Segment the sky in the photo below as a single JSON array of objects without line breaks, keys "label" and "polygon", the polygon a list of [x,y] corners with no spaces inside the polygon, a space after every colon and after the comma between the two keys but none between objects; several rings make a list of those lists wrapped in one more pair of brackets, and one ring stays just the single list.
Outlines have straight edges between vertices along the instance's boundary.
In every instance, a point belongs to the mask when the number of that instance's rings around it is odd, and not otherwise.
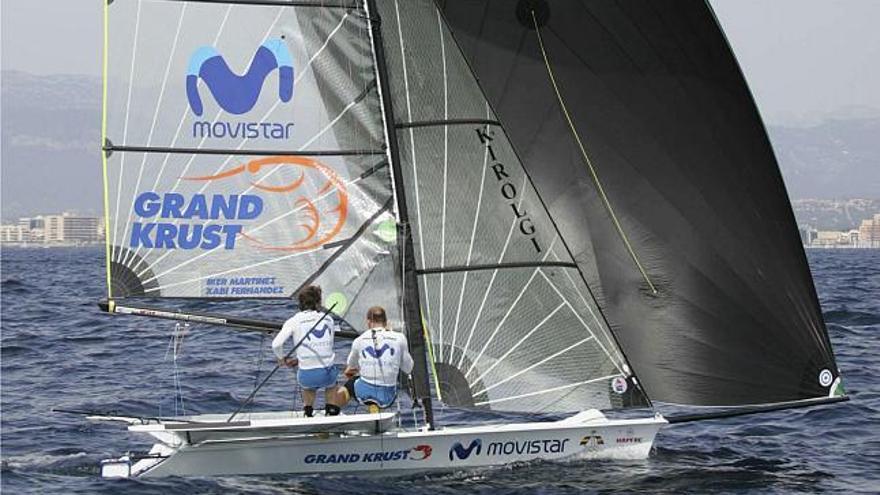
[{"label": "sky", "polygon": [[[880,0],[710,0],[742,66],[765,120],[770,124],[793,124],[844,111],[853,106],[880,108],[880,32],[875,25],[880,17]],[[100,72],[102,32],[101,0],[2,0],[0,7],[2,43],[2,68],[41,74],[73,73],[98,76]]]}]

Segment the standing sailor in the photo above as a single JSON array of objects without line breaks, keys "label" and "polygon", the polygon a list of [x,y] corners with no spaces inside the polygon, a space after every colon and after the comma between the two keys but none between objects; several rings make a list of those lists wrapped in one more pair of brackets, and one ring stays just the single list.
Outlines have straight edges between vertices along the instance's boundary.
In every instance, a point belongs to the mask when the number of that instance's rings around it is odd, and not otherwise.
[{"label": "standing sailor", "polygon": [[354,340],[344,373],[349,379],[345,386],[339,390],[339,403],[343,405],[353,398],[370,407],[371,412],[390,406],[396,398],[397,391],[398,373],[402,371],[408,374],[412,371],[414,363],[408,349],[406,336],[388,329],[386,311],[381,307],[376,306],[369,309],[367,315],[368,330]]},{"label": "standing sailor", "polygon": [[[298,367],[297,378],[302,390],[305,416],[312,418],[317,389],[325,389],[325,415],[338,415],[341,409],[332,399],[337,395],[336,390],[337,370],[334,364],[334,336],[338,329],[336,322],[329,315],[323,316],[319,310],[321,306],[321,288],[317,286],[307,286],[299,292],[298,299],[300,311],[286,321],[278,335],[273,339],[272,348],[279,361],[280,365],[288,367]],[[285,358],[284,343],[291,336],[294,343],[303,342],[296,350],[296,358]]]}]

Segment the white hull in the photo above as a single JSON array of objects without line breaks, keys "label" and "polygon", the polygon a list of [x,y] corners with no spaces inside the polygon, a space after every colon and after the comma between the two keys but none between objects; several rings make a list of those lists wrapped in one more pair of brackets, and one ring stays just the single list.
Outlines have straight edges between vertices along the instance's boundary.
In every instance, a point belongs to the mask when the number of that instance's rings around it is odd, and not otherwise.
[{"label": "white hull", "polygon": [[[182,432],[152,431],[152,435],[160,440],[149,453],[157,457],[131,460],[127,457],[104,461],[102,473],[105,477],[202,476],[206,475],[307,474],[321,473],[336,474],[402,473],[467,469],[536,460],[607,459],[642,459],[648,456],[656,434],[667,422],[660,416],[640,419],[610,420],[597,411],[588,411],[562,421],[446,428],[432,431],[389,431],[377,434],[365,432],[310,434],[280,432],[276,426],[270,434],[261,428],[235,432],[218,432],[215,438],[204,437],[190,444]],[[145,430],[144,426],[132,426],[132,431]],[[305,420],[321,422],[324,418]]]}]

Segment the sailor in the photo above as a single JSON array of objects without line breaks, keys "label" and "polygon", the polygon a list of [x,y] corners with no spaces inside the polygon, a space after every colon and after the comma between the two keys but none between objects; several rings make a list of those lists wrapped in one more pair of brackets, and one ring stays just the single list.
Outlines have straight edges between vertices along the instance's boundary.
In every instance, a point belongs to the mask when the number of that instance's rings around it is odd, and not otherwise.
[{"label": "sailor", "polygon": [[400,371],[409,374],[413,368],[413,360],[409,352],[406,337],[402,334],[389,329],[385,309],[376,305],[367,311],[367,330],[354,340],[344,373],[349,379],[343,388],[339,390],[337,402],[342,406],[353,398],[364,404],[369,406],[371,413],[390,406],[396,398],[398,375]]},{"label": "sailor", "polygon": [[[278,335],[273,339],[272,348],[279,361],[279,365],[289,367],[298,367],[297,378],[302,390],[305,417],[313,417],[317,390],[325,389],[325,415],[339,415],[340,408],[333,399],[337,396],[336,385],[338,372],[334,363],[334,336],[338,329],[336,322],[328,315],[324,317],[320,311],[322,294],[319,286],[307,286],[299,292],[298,299],[300,311],[286,321]],[[296,350],[296,358],[285,358],[284,344],[287,339],[292,337],[293,344],[303,342]]]}]

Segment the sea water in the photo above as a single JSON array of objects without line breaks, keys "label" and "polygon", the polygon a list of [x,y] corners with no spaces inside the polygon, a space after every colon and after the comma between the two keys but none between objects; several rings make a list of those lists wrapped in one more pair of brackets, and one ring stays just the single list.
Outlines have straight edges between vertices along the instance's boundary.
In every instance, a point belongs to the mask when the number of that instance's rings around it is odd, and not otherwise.
[{"label": "sea water", "polygon": [[[249,333],[215,327],[193,326],[178,345],[176,375],[170,338],[175,323],[134,317],[111,317],[100,312],[95,303],[105,295],[102,248],[4,249],[2,250],[2,481],[2,493],[153,493],[165,495],[203,493],[442,494],[517,493],[798,493],[803,492],[880,493],[880,250],[822,250],[808,254],[829,331],[851,401],[840,405],[678,425],[662,429],[650,458],[643,461],[589,461],[560,464],[541,462],[472,472],[398,478],[281,475],[258,477],[171,478],[151,480],[106,480],[99,478],[99,460],[149,447],[149,438],[128,433],[118,424],[90,423],[81,417],[51,412],[53,407],[129,412],[149,415],[231,411],[252,391],[256,380],[274,366],[268,339]],[[281,370],[258,395],[255,410],[299,407],[290,370]],[[223,310],[254,318],[281,319],[291,311],[281,303],[227,303]],[[472,424],[530,418],[449,409],[437,411],[443,422]],[[179,378],[182,401],[175,399],[175,377]],[[339,344],[339,359],[344,358],[344,344]],[[207,309],[191,302],[189,310]]]}]

